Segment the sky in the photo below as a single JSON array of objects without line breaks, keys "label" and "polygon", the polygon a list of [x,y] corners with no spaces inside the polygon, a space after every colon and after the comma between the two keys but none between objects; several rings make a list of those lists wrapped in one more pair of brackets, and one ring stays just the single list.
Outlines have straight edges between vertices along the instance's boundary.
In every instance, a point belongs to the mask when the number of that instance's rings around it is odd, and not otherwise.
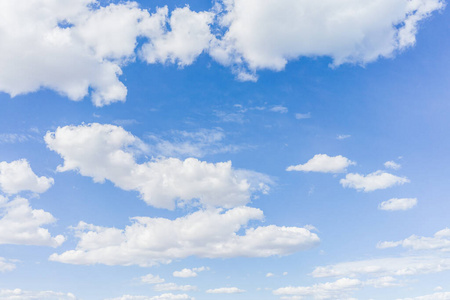
[{"label": "sky", "polygon": [[1,0],[0,5],[0,299],[166,300],[377,299],[450,299],[450,160],[449,83],[450,15],[445,0],[255,0],[179,1],[33,0],[25,1]]}]

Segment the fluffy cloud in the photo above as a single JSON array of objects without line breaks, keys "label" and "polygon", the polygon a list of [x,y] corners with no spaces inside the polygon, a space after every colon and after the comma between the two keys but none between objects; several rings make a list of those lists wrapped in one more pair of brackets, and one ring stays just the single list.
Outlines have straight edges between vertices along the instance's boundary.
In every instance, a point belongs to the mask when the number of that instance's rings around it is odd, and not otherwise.
[{"label": "fluffy cloud", "polygon": [[450,259],[446,257],[436,256],[412,256],[385,258],[373,259],[339,263],[338,264],[315,268],[312,274],[315,277],[353,277],[366,276],[368,275],[377,277],[384,276],[398,276],[424,274],[440,272],[447,270],[450,270]]},{"label": "fluffy cloud", "polygon": [[156,284],[165,282],[166,281],[158,276],[157,276],[150,274],[146,274],[148,275],[143,276],[140,278],[142,283],[152,284]]},{"label": "fluffy cloud", "polygon": [[273,294],[278,295],[284,295],[283,299],[303,299],[303,297],[308,296],[312,297],[315,299],[343,299],[348,296],[352,292],[367,286],[371,286],[377,288],[385,288],[399,285],[395,278],[387,276],[388,277],[382,277],[365,281],[361,281],[357,279],[346,278],[342,278],[336,281],[317,284],[310,286],[304,286],[294,287],[292,286],[280,288],[273,291]]},{"label": "fluffy cloud", "polygon": [[285,287],[274,290],[272,294],[279,295],[300,296],[298,297],[309,296],[314,297],[314,299],[341,299],[347,295],[351,292],[361,287],[363,283],[357,279],[343,278],[334,282],[330,282],[318,284],[312,286],[302,287]]},{"label": "fluffy cloud", "polygon": [[290,166],[285,170],[290,171],[317,172],[330,173],[338,173],[345,172],[348,166],[357,164],[347,158],[340,155],[332,157],[325,154],[318,154],[314,156],[314,157],[304,164],[300,164],[295,166]]},{"label": "fluffy cloud", "polygon": [[162,25],[161,30],[145,32],[144,34],[151,40],[143,46],[141,52],[143,59],[149,63],[163,63],[167,62],[176,63],[180,66],[184,66],[192,64],[197,57],[206,49],[208,49],[211,41],[215,38],[210,29],[210,25],[214,19],[214,14],[211,12],[193,12],[187,7],[174,9],[169,20],[168,15],[168,11],[167,7],[162,8],[157,11],[161,25],[166,23],[170,26],[171,31],[167,31]]},{"label": "fluffy cloud", "polygon": [[[35,0],[26,4],[11,0],[0,3],[0,70],[0,90],[14,96],[47,88],[54,90],[73,100],[80,100],[92,90],[92,100],[96,106],[102,106],[118,101],[125,101],[127,90],[119,78],[122,73],[121,66],[135,60],[136,55],[137,37],[149,39],[140,50],[142,58],[149,62],[177,61],[181,65],[190,64],[207,46],[212,36],[208,29],[213,17],[210,12],[191,12],[188,7],[175,9],[169,19],[167,7],[160,8],[152,15],[146,10],[140,9],[135,1],[101,6],[98,0],[68,0],[63,4],[57,1]],[[172,31],[167,31],[166,23],[171,26]]]},{"label": "fluffy cloud", "polygon": [[64,164],[56,168],[60,172],[76,170],[82,175],[92,177],[95,182],[103,182],[108,179],[121,189],[139,191],[143,200],[149,204],[159,208],[174,209],[176,204],[183,205],[198,200],[203,205],[229,208],[245,204],[250,201],[252,192],[259,190],[267,193],[269,180],[267,176],[255,172],[243,170],[234,170],[231,166],[231,162],[226,162],[213,164],[190,158],[183,161],[175,158],[157,159],[142,164],[136,163],[136,156],[147,148],[139,139],[120,127],[112,125],[90,124],[91,125],[69,126],[59,128],[53,133],[46,133],[45,140],[48,147],[58,153],[64,160]]},{"label": "fluffy cloud", "polygon": [[15,264],[6,260],[5,258],[1,257],[0,258],[0,272],[5,272],[14,270],[16,266],[15,265]]},{"label": "fluffy cloud", "polygon": [[217,294],[230,294],[243,293],[246,291],[235,287],[221,287],[223,288],[210,289],[206,290],[206,293]]},{"label": "fluffy cloud", "polygon": [[49,189],[54,183],[54,179],[42,176],[38,177],[32,170],[27,160],[21,159],[9,163],[4,161],[0,163],[0,190],[8,194],[14,194],[18,193],[22,191],[31,191],[37,193],[42,193]]},{"label": "fluffy cloud", "polygon": [[381,171],[377,171],[367,175],[363,175],[356,173],[351,173],[346,175],[345,179],[341,179],[340,182],[343,187],[347,187],[352,188],[366,192],[374,191],[380,189],[385,189],[396,185],[400,185],[411,182],[405,177],[396,176],[392,174]]},{"label": "fluffy cloud", "polygon": [[209,268],[205,267],[201,267],[197,268],[189,269],[185,268],[180,271],[177,271],[173,272],[173,276],[175,277],[188,278],[193,277],[197,277],[199,272],[202,272],[206,270],[209,270]]},{"label": "fluffy cloud", "polygon": [[440,250],[445,252],[450,251],[450,229],[446,228],[435,233],[433,237],[424,237],[413,235],[403,240],[394,242],[382,242],[378,243],[377,247],[382,249],[396,247],[401,246],[405,248],[409,248],[413,250]]},{"label": "fluffy cloud", "polygon": [[435,11],[444,7],[444,0],[398,0],[364,1],[352,0],[343,2],[330,0],[317,2],[290,0],[272,0],[261,2],[257,0],[224,0],[221,24],[228,30],[224,36],[210,52],[221,63],[232,65],[248,65],[250,71],[265,68],[279,70],[283,69],[288,61],[304,56],[310,57],[323,56],[332,57],[334,67],[344,63],[357,63],[364,64],[375,60],[380,57],[391,57],[397,51],[415,44],[418,23]]},{"label": "fluffy cloud", "polygon": [[401,168],[401,165],[396,163],[393,161],[388,161],[384,163],[385,168],[389,168],[392,169],[397,170]]},{"label": "fluffy cloud", "polygon": [[415,297],[411,298],[407,298],[397,299],[398,300],[450,300],[450,292],[438,292],[440,293],[435,293],[433,294]]},{"label": "fluffy cloud", "polygon": [[390,211],[407,210],[412,208],[417,205],[417,199],[415,198],[393,198],[391,199],[383,202],[379,205],[379,209],[384,210]]},{"label": "fluffy cloud", "polygon": [[42,300],[76,300],[77,298],[71,293],[65,293],[50,291],[26,291],[19,289],[10,290],[8,289],[2,289],[0,292],[0,300],[18,300],[16,299],[25,300],[33,300],[37,299]]},{"label": "fluffy cloud", "polygon": [[107,300],[193,300],[195,299],[191,297],[186,294],[178,294],[166,293],[161,295],[155,296],[139,296],[125,295],[121,297],[116,298],[106,299]]},{"label": "fluffy cloud", "polygon": [[[273,0],[262,2],[255,0],[223,0],[207,11],[192,12],[189,7],[179,7],[169,12],[167,7],[157,8],[153,14],[132,1],[102,6],[99,0],[68,0],[63,3],[51,0],[34,0],[25,4],[12,0],[4,0],[0,6],[0,90],[14,96],[45,88],[53,90],[73,100],[81,100],[91,92],[92,101],[97,107],[126,99],[127,89],[119,79],[123,66],[139,58],[148,63],[176,63],[180,66],[191,65],[202,52],[208,52],[215,60],[224,65],[231,65],[240,80],[256,80],[255,70],[266,68],[274,70],[282,70],[287,62],[303,56],[311,57],[322,56],[332,57],[334,67],[344,63],[368,63],[380,57],[391,57],[398,51],[414,45],[419,22],[445,6],[443,0],[400,0],[362,1],[354,0],[339,2],[328,0],[323,3],[292,0]],[[142,47],[138,48],[137,38],[145,39]]]},{"label": "fluffy cloud", "polygon": [[0,196],[0,244],[10,244],[33,245],[57,247],[63,243],[66,239],[61,235],[52,237],[48,230],[40,226],[54,223],[56,220],[51,214],[42,210],[36,210],[31,208],[27,199],[18,197],[10,201],[7,198]]},{"label": "fluffy cloud", "polygon": [[319,241],[317,235],[304,228],[292,227],[280,227],[272,225],[246,229],[243,235],[237,234],[250,220],[263,220],[263,212],[259,209],[247,207],[238,207],[224,212],[220,209],[195,212],[189,215],[172,220],[161,218],[135,217],[132,224],[123,229],[101,227],[88,224],[82,222],[75,228],[76,236],[80,239],[75,250],[67,251],[61,254],[52,254],[49,260],[75,264],[135,265],[148,266],[161,262],[193,256],[212,258],[242,257],[266,257],[274,255],[286,255],[315,246]]}]

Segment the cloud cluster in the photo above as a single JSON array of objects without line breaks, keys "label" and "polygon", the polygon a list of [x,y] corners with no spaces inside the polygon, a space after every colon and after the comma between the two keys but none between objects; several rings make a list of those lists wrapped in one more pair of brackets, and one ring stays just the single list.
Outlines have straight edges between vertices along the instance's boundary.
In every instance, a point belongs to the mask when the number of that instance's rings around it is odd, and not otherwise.
[{"label": "cloud cluster", "polygon": [[290,166],[285,170],[290,171],[317,172],[328,173],[339,173],[346,172],[347,167],[351,165],[355,165],[356,163],[351,161],[347,158],[340,155],[332,157],[325,154],[316,154],[314,157],[304,164],[301,164],[293,166]]},{"label": "cloud cluster", "polygon": [[393,198],[391,199],[383,202],[379,204],[379,209],[384,210],[390,211],[407,210],[412,208],[417,205],[417,201],[418,202],[416,198]]},{"label": "cloud cluster", "polygon": [[[354,0],[339,2],[329,0],[317,2],[290,0],[271,0],[262,2],[255,0],[219,0],[210,10],[195,12],[187,6],[177,8],[170,12],[167,7],[156,8],[152,13],[132,1],[102,5],[99,0],[68,0],[63,3],[58,1],[36,0],[26,4],[11,0],[4,0],[0,5],[0,90],[14,96],[36,91],[42,88],[51,89],[73,100],[81,100],[90,93],[93,102],[97,107],[126,99],[127,89],[119,79],[122,72],[122,67],[138,59],[148,63],[175,63],[182,67],[193,63],[201,53],[206,52],[220,64],[231,66],[239,80],[256,80],[256,71],[260,69],[282,70],[289,61],[304,57],[331,56],[333,67],[346,63],[363,64],[374,61],[380,57],[391,57],[397,52],[414,45],[419,23],[434,12],[444,7],[444,0],[398,0],[362,1]],[[142,44],[137,43],[138,38],[142,40]]]},{"label": "cloud cluster", "polygon": [[236,287],[221,287],[223,288],[210,289],[206,290],[206,293],[215,294],[232,294],[243,293],[247,291],[240,289]]},{"label": "cloud cluster", "polygon": [[113,125],[103,125],[95,123],[87,125],[59,127],[55,132],[46,134],[45,141],[50,149],[56,151],[64,160],[64,164],[56,168],[60,172],[76,170],[82,175],[92,177],[95,182],[103,182],[107,179],[122,189],[137,191],[141,194],[141,198],[148,204],[159,208],[174,209],[176,204],[183,205],[197,201],[202,205],[207,206],[230,208],[248,203],[251,199],[251,194],[257,190],[267,192],[270,179],[265,175],[250,171],[232,169],[231,162],[215,163],[209,163],[190,158],[183,160],[172,158],[160,158],[139,164],[136,157],[147,149],[147,145],[124,129]]},{"label": "cloud cluster", "polygon": [[185,268],[179,271],[174,271],[173,274],[174,277],[188,278],[193,277],[197,277],[199,272],[202,272],[210,269],[206,267],[200,267],[198,268],[193,268],[191,269]]},{"label": "cloud cluster", "polygon": [[91,225],[81,222],[74,229],[79,240],[76,249],[67,251],[61,254],[52,254],[50,260],[66,263],[77,264],[134,265],[149,266],[158,263],[166,263],[172,260],[193,256],[212,258],[243,257],[266,257],[274,255],[286,255],[315,246],[319,241],[317,235],[304,228],[294,227],[280,227],[272,225],[246,229],[243,235],[237,233],[252,220],[263,220],[263,213],[259,209],[247,207],[237,207],[224,212],[220,209],[195,212],[189,215],[172,220],[162,218],[136,217],[132,219],[133,223],[124,229],[110,228]]},{"label": "cloud cluster", "polygon": [[37,299],[42,300],[75,300],[77,299],[74,294],[70,293],[66,293],[50,291],[26,291],[19,289],[9,290],[11,289],[0,289],[0,300],[18,300],[16,299],[25,300],[33,300]]},{"label": "cloud cluster", "polygon": [[317,278],[328,277],[349,277],[372,276],[376,277],[387,276],[407,276],[440,272],[447,270],[450,270],[450,258],[435,255],[433,256],[408,256],[383,258],[345,262],[327,266],[320,267],[316,267],[312,273],[312,276]]},{"label": "cloud cluster", "polygon": [[107,300],[193,300],[195,299],[191,297],[186,294],[178,294],[167,293],[156,296],[141,296],[125,295],[120,297],[114,298],[104,299]]},{"label": "cloud cluster", "polygon": [[18,197],[12,200],[8,200],[7,198],[0,196],[0,244],[9,244],[32,245],[57,247],[63,243],[65,239],[62,235],[52,236],[47,229],[43,228],[42,226],[54,223],[56,220],[51,214],[40,209],[38,210],[31,208],[27,199]]},{"label": "cloud cluster", "polygon": [[433,294],[415,297],[409,298],[396,299],[399,300],[450,300],[450,292],[439,292]]},{"label": "cloud cluster", "polygon": [[317,284],[310,286],[292,287],[292,286],[280,288],[273,291],[273,295],[284,295],[298,297],[302,297],[309,296],[315,299],[342,299],[349,294],[349,292],[353,291],[361,287],[363,283],[359,279],[342,278],[334,282],[330,282]]},{"label": "cloud cluster", "polygon": [[405,177],[401,177],[385,172],[381,171],[377,171],[366,175],[362,175],[357,173],[353,173],[347,174],[345,178],[340,180],[341,186],[361,190],[365,192],[369,192],[374,191],[380,189],[385,189],[396,185],[400,185],[411,182]]},{"label": "cloud cluster", "polygon": [[9,163],[4,161],[0,162],[0,190],[7,194],[14,194],[18,193],[22,191],[31,191],[37,193],[42,193],[49,189],[54,183],[54,180],[55,179],[43,176],[39,177],[34,173],[29,164],[27,160],[21,159]]},{"label": "cloud cluster", "polygon": [[446,252],[450,251],[450,228],[446,228],[435,233],[433,237],[424,237],[413,235],[403,240],[398,241],[394,242],[382,242],[378,243],[377,247],[381,249],[396,247],[400,246],[414,250],[438,250]]}]

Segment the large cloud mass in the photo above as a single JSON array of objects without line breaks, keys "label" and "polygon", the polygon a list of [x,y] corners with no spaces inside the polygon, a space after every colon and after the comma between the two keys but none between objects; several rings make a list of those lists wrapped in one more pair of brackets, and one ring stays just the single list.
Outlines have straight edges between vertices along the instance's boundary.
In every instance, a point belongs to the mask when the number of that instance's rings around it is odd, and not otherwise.
[{"label": "large cloud mass", "polygon": [[266,257],[274,255],[286,255],[315,246],[319,241],[318,236],[305,228],[293,227],[280,227],[273,225],[246,229],[243,235],[237,233],[252,220],[263,220],[263,212],[259,209],[248,207],[237,207],[224,212],[220,209],[200,211],[172,220],[161,218],[135,217],[132,224],[123,229],[100,227],[81,222],[75,227],[76,235],[80,240],[75,250],[67,251],[61,254],[52,254],[50,260],[74,264],[134,265],[149,266],[154,264],[192,256],[212,258],[245,257]]},{"label": "large cloud mass", "polygon": [[229,208],[245,204],[250,201],[252,191],[257,190],[265,191],[269,188],[266,184],[269,180],[267,176],[254,172],[243,170],[236,170],[231,167],[231,162],[215,163],[209,163],[190,158],[183,161],[175,158],[159,159],[140,164],[136,160],[136,156],[146,149],[146,145],[136,137],[120,127],[111,125],[91,124],[92,125],[70,126],[59,128],[53,133],[46,133],[45,140],[49,148],[59,153],[64,160],[64,165],[58,167],[58,171],[78,170],[82,175],[92,177],[95,182],[102,182],[106,179],[111,181],[117,186],[125,190],[139,191],[143,200],[154,207],[173,209],[176,203],[181,205],[196,199],[203,205]]},{"label": "large cloud mass", "polygon": [[57,247],[63,243],[66,239],[61,235],[52,237],[48,230],[41,226],[54,223],[57,220],[49,213],[40,209],[32,209],[29,204],[28,200],[23,198],[18,197],[10,201],[7,198],[0,196],[0,244],[11,244],[32,245]]},{"label": "large cloud mass", "polygon": [[[252,0],[221,0],[209,11],[194,12],[188,6],[177,8],[170,12],[166,7],[156,8],[155,12],[140,8],[136,2],[111,3],[103,7],[98,0],[36,0],[24,1],[5,0],[0,3],[0,90],[14,96],[47,88],[64,95],[73,100],[80,100],[90,93],[95,106],[101,106],[126,99],[127,89],[119,79],[124,65],[135,61],[136,57],[148,63],[176,63],[180,66],[191,65],[202,52],[207,52],[219,63],[232,66],[240,80],[256,80],[255,72],[259,69],[281,70],[289,61],[304,57],[328,56],[332,58],[334,67],[344,63],[369,63],[380,57],[391,57],[398,51],[415,44],[419,22],[445,6],[443,0],[373,0],[367,1],[349,0],[345,1],[273,0],[262,1]],[[143,45],[138,47],[137,38],[143,38]]]}]

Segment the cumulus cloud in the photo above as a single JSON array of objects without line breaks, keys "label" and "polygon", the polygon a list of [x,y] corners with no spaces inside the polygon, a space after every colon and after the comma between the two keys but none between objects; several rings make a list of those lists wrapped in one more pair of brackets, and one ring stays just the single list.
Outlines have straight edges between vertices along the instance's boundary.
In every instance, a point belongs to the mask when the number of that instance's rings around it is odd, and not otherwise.
[{"label": "cumulus cloud", "polygon": [[315,299],[346,299],[352,292],[367,286],[371,286],[377,288],[384,288],[388,287],[399,286],[395,278],[389,276],[385,277],[382,277],[365,281],[349,278],[342,278],[332,282],[321,283],[310,286],[302,286],[296,287],[292,286],[280,288],[273,291],[273,294],[278,295],[284,295],[283,299],[303,299],[303,297],[311,297]]},{"label": "cumulus cloud", "polygon": [[393,198],[391,199],[383,202],[379,205],[379,209],[384,210],[390,211],[407,210],[412,208],[417,205],[417,201],[418,202],[416,198]]},{"label": "cumulus cloud", "polygon": [[7,194],[14,194],[18,193],[22,191],[31,191],[37,193],[42,193],[48,190],[54,183],[54,180],[55,179],[43,176],[39,177],[34,173],[29,164],[27,160],[21,159],[9,163],[4,161],[0,163],[0,190]]},{"label": "cumulus cloud", "polygon": [[346,296],[351,292],[361,287],[363,283],[359,279],[342,278],[334,282],[331,282],[316,284],[312,286],[306,286],[294,287],[292,286],[280,288],[273,291],[273,295],[284,295],[301,297],[308,296],[312,297],[315,299],[341,299]]},{"label": "cumulus cloud", "polygon": [[42,226],[54,223],[56,220],[51,214],[40,209],[38,210],[31,208],[27,199],[18,197],[12,200],[8,200],[7,198],[0,196],[0,244],[9,244],[32,245],[57,247],[63,243],[66,239],[61,235],[59,235],[52,237],[48,230],[42,227]]},{"label": "cumulus cloud", "polygon": [[143,46],[141,50],[141,55],[146,62],[151,63],[166,63],[164,62],[178,63],[180,67],[192,64],[197,57],[206,49],[208,49],[211,41],[215,38],[210,29],[210,25],[214,19],[214,13],[206,11],[200,12],[191,11],[188,6],[181,8],[177,8],[171,13],[171,17],[168,19],[168,11],[167,7],[161,8],[156,11],[161,25],[168,24],[172,30],[170,32],[163,25],[160,30],[153,30],[146,32],[146,36],[151,40]]},{"label": "cumulus cloud", "polygon": [[338,140],[342,140],[347,139],[351,137],[351,135],[341,134],[342,135],[338,135],[337,138]]},{"label": "cumulus cloud", "polygon": [[178,259],[193,256],[212,258],[245,257],[266,257],[274,255],[286,255],[315,246],[319,241],[318,236],[306,229],[297,227],[281,227],[273,225],[247,228],[243,234],[237,234],[250,220],[263,220],[263,212],[259,209],[247,207],[237,207],[227,211],[219,209],[198,211],[186,216],[172,220],[161,218],[139,217],[132,218],[133,223],[124,229],[95,226],[81,222],[74,229],[79,241],[75,250],[70,250],[63,253],[51,255],[50,260],[66,263],[77,264],[135,265],[148,266],[158,263],[167,263],[174,259]]},{"label": "cumulus cloud", "polygon": [[347,277],[372,276],[376,277],[389,276],[400,276],[424,274],[441,272],[446,270],[450,270],[450,259],[446,257],[436,256],[410,256],[383,258],[345,262],[327,266],[316,267],[312,273],[312,277]]},{"label": "cumulus cloud", "polygon": [[119,126],[95,124],[59,127],[54,133],[48,132],[45,137],[45,141],[50,149],[56,151],[64,160],[64,164],[57,167],[57,171],[62,172],[76,169],[81,175],[92,177],[94,181],[101,183],[108,179],[121,189],[138,191],[145,202],[159,208],[174,209],[176,204],[183,205],[197,201],[202,205],[230,208],[248,203],[253,192],[258,191],[267,192],[270,179],[265,175],[250,171],[233,169],[230,162],[212,164],[192,158],[183,161],[175,158],[164,158],[156,159],[140,164],[136,162],[136,157],[148,148],[142,141]]},{"label": "cumulus cloud", "polygon": [[405,177],[401,177],[385,172],[381,171],[377,171],[366,175],[362,175],[357,173],[353,173],[347,174],[345,178],[340,180],[341,185],[344,187],[352,188],[366,192],[374,191],[380,189],[385,189],[396,185],[400,185],[411,182]]},{"label": "cumulus cloud", "polygon": [[0,272],[5,272],[14,270],[16,267],[17,266],[13,263],[2,257],[0,257]]},{"label": "cumulus cloud", "polygon": [[18,299],[23,300],[33,300],[37,299],[42,300],[75,300],[77,299],[74,294],[70,293],[66,293],[50,291],[26,291],[19,289],[9,290],[11,289],[0,289],[0,300],[14,300]]},{"label": "cumulus cloud", "polygon": [[450,292],[438,292],[440,293],[435,293],[433,294],[415,297],[409,298],[399,298],[396,300],[450,300]]},{"label": "cumulus cloud", "polygon": [[[380,57],[391,57],[397,52],[414,45],[419,23],[445,5],[443,0],[402,0],[362,1],[355,0],[340,2],[329,0],[323,3],[291,0],[273,0],[262,2],[255,0],[221,0],[208,11],[193,11],[187,6],[177,8],[170,12],[167,7],[156,8],[153,13],[146,9],[141,9],[136,2],[109,3],[103,7],[98,0],[69,0],[65,2],[38,0],[25,4],[12,0],[4,0],[0,5],[0,90],[14,96],[31,92],[44,88],[53,90],[73,100],[81,100],[91,92],[92,101],[97,107],[126,99],[127,89],[119,78],[122,73],[122,67],[139,59],[149,63],[175,63],[182,67],[193,63],[201,53],[206,52],[218,62],[232,67],[239,80],[256,81],[256,70],[261,69],[282,70],[289,61],[304,57],[328,56],[332,58],[333,67],[345,63],[363,64],[374,61]],[[138,37],[144,40],[141,47],[137,42]]]},{"label": "cumulus cloud", "polygon": [[178,294],[166,293],[161,295],[155,296],[141,296],[125,295],[120,297],[114,298],[104,299],[107,300],[193,300],[195,299],[191,297],[186,294]]},{"label": "cumulus cloud", "polygon": [[397,170],[401,168],[401,165],[393,161],[388,161],[384,163],[385,168],[394,169],[392,170]]},{"label": "cumulus cloud", "polygon": [[[119,101],[125,101],[127,89],[119,79],[122,72],[121,67],[135,60],[136,54],[137,38],[142,37],[148,40],[139,51],[142,58],[149,63],[171,61],[184,65],[191,64],[207,45],[212,36],[208,29],[213,17],[210,12],[193,12],[187,7],[175,9],[169,18],[167,7],[159,8],[151,16],[148,10],[140,9],[135,1],[101,6],[98,0],[70,0],[63,3],[56,1],[37,0],[26,4],[11,0],[6,0],[0,6],[0,54],[0,90],[14,96],[47,88],[56,91],[73,100],[80,100],[88,95],[90,88],[93,103],[98,107]],[[166,27],[166,23],[171,27],[171,32]]]},{"label": "cumulus cloud", "polygon": [[333,59],[332,65],[337,66],[344,63],[354,63],[363,64],[374,61],[380,57],[391,57],[398,51],[414,45],[419,22],[427,17],[433,12],[444,7],[444,1],[438,0],[413,1],[399,0],[367,1],[363,2],[356,0],[341,2],[330,0],[319,2],[288,0],[273,0],[261,2],[257,0],[223,0],[223,10],[220,23],[228,30],[216,46],[210,50],[211,55],[224,64],[238,65],[237,69],[242,71],[242,64],[247,65],[250,71],[266,68],[274,70],[282,70],[289,61],[304,56],[308,57],[327,56]]},{"label": "cumulus cloud", "polygon": [[165,282],[165,279],[161,278],[160,277],[156,275],[156,276],[152,274],[148,274],[144,276],[143,276],[140,278],[142,283],[152,284],[156,284]]},{"label": "cumulus cloud", "polygon": [[304,164],[290,166],[285,170],[290,171],[317,172],[328,173],[340,173],[345,172],[348,166],[357,164],[347,158],[340,155],[332,157],[325,154],[318,154],[314,156],[314,157]]},{"label": "cumulus cloud", "polygon": [[202,272],[206,270],[209,270],[209,268],[205,267],[198,267],[200,268],[195,268],[191,269],[185,268],[179,271],[174,271],[173,274],[174,277],[188,278],[193,277],[197,277],[199,272]]},{"label": "cumulus cloud", "polygon": [[279,106],[275,106],[271,108],[270,107],[270,111],[274,112],[281,113],[283,114],[288,112],[288,108],[284,107],[285,106],[277,105]]},{"label": "cumulus cloud", "polygon": [[446,228],[435,233],[433,237],[423,237],[415,235],[412,235],[406,239],[394,242],[382,242],[378,243],[377,247],[381,249],[396,247],[400,246],[414,250],[440,250],[445,252],[450,251],[450,228]]},{"label": "cumulus cloud", "polygon": [[221,287],[223,288],[210,289],[206,290],[206,293],[217,294],[230,294],[243,293],[247,291],[240,289],[236,287]]}]

